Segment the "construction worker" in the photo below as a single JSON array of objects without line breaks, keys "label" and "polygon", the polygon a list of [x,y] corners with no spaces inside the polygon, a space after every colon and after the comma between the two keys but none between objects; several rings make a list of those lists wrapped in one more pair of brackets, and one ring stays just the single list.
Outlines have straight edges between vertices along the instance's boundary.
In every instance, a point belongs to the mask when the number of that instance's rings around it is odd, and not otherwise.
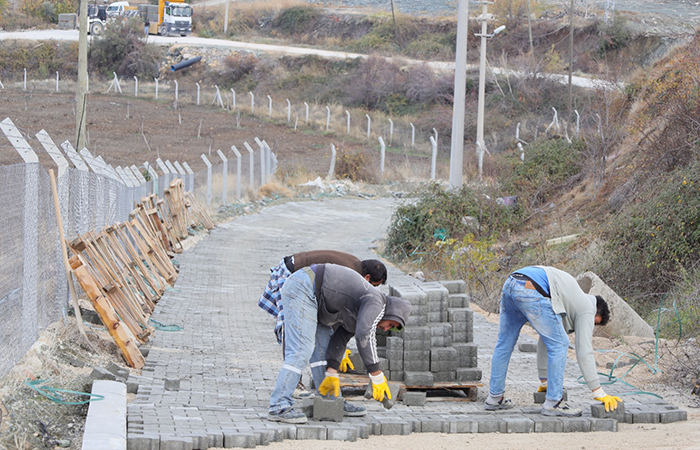
[{"label": "construction worker", "polygon": [[610,317],[609,309],[603,297],[585,294],[573,276],[556,268],[547,266],[531,266],[514,271],[504,283],[500,304],[499,330],[497,342],[492,359],[489,395],[485,402],[485,409],[492,411],[509,409],[513,407],[511,400],[505,398],[505,380],[511,355],[523,325],[528,321],[540,335],[537,354],[537,363],[540,380],[539,392],[546,392],[546,399],[542,407],[541,414],[550,416],[576,417],[582,414],[581,409],[573,407],[562,401],[564,372],[569,342],[568,333],[576,332],[575,347],[577,362],[594,399],[604,403],[606,411],[616,410],[620,398],[606,394],[600,384],[597,373],[592,342],[594,325],[606,325]]},{"label": "construction worker", "polygon": [[376,329],[389,330],[402,330],[410,315],[411,304],[404,299],[386,296],[353,269],[333,264],[313,264],[310,266],[296,271],[286,281],[281,290],[281,300],[285,313],[285,358],[270,399],[268,420],[272,421],[298,424],[307,422],[307,417],[303,413],[294,411],[292,394],[300,379],[302,371],[310,361],[326,361],[311,368],[315,379],[324,378],[317,389],[321,395],[340,396],[338,371],[345,354],[347,343],[354,335],[360,355],[372,381],[374,398],[381,402],[385,396],[391,397],[386,378],[379,367],[379,359],[377,354]]}]

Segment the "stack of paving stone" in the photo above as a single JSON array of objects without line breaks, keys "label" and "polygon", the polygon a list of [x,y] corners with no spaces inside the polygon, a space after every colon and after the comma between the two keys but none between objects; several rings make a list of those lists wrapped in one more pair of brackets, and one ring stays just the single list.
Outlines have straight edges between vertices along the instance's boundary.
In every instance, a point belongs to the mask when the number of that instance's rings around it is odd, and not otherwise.
[{"label": "stack of paving stone", "polygon": [[477,346],[473,341],[473,312],[469,307],[465,281],[422,282],[408,277],[390,286],[390,295],[401,297],[411,302],[412,308],[408,323],[402,332],[391,332],[378,338],[378,346],[384,347],[385,357],[381,359],[382,369],[390,381],[401,381],[407,386],[419,386],[430,387],[438,383],[453,383],[457,384],[478,382],[482,376],[482,371],[477,366]]}]

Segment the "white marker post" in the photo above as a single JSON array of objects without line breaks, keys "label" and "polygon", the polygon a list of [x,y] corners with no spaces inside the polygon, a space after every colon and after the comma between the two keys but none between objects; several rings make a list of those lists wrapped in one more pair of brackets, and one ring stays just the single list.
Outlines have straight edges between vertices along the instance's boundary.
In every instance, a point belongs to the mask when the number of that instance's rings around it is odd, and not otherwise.
[{"label": "white marker post", "polygon": [[207,167],[207,188],[206,199],[207,207],[211,207],[211,200],[212,178],[212,166],[208,159],[207,159],[206,155],[202,154],[201,157]]}]

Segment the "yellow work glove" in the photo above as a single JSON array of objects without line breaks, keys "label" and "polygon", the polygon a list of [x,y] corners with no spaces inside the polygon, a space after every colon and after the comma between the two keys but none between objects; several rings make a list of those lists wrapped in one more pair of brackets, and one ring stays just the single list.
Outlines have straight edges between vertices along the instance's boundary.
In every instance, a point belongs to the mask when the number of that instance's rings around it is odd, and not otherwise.
[{"label": "yellow work glove", "polygon": [[354,370],[354,366],[352,362],[349,357],[351,353],[350,349],[346,349],[344,358],[342,360],[340,364],[339,369],[341,372],[348,372],[348,366],[350,370]]},{"label": "yellow work glove", "polygon": [[376,400],[381,402],[385,396],[391,401],[391,393],[384,374],[381,372],[377,375],[369,375],[372,383],[373,397]]},{"label": "yellow work glove", "polygon": [[594,399],[603,403],[605,407],[606,412],[608,412],[616,410],[618,402],[622,402],[622,399],[616,396],[612,396],[608,394],[600,387],[593,391],[593,395]]},{"label": "yellow work glove", "polygon": [[541,383],[537,390],[537,392],[546,392],[547,390],[547,381],[541,381]]},{"label": "yellow work glove", "polygon": [[597,397],[594,399],[600,401],[604,404],[606,412],[613,411],[617,409],[618,402],[622,402],[622,399],[616,396],[606,395],[603,397]]},{"label": "yellow work glove", "polygon": [[319,387],[319,393],[323,396],[331,395],[337,398],[340,394],[339,377],[337,373],[332,374],[326,371],[326,375],[323,381]]}]

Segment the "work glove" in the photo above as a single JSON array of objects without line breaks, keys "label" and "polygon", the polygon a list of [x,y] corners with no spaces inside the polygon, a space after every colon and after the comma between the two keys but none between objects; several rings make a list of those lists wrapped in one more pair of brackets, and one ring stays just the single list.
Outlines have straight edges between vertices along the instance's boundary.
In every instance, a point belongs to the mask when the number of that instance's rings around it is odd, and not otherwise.
[{"label": "work glove", "polygon": [[347,372],[349,367],[350,370],[354,370],[354,366],[352,362],[349,357],[351,353],[350,349],[346,349],[344,357],[340,363],[339,370],[342,372]]},{"label": "work glove", "polygon": [[326,372],[326,376],[319,387],[319,393],[323,396],[331,395],[335,397],[339,397],[340,393],[339,379],[339,375],[336,373],[332,373]]},{"label": "work glove", "polygon": [[537,390],[537,392],[546,392],[547,390],[547,381],[545,380],[546,381],[541,381],[541,383]]},{"label": "work glove", "polygon": [[386,378],[382,371],[377,375],[368,375],[372,383],[372,390],[374,399],[381,402],[385,396],[391,401],[391,394]]},{"label": "work glove", "polygon": [[603,403],[605,407],[605,411],[608,412],[613,411],[617,409],[618,402],[622,402],[622,399],[619,397],[606,394],[604,390],[600,387],[593,391],[594,399]]}]

